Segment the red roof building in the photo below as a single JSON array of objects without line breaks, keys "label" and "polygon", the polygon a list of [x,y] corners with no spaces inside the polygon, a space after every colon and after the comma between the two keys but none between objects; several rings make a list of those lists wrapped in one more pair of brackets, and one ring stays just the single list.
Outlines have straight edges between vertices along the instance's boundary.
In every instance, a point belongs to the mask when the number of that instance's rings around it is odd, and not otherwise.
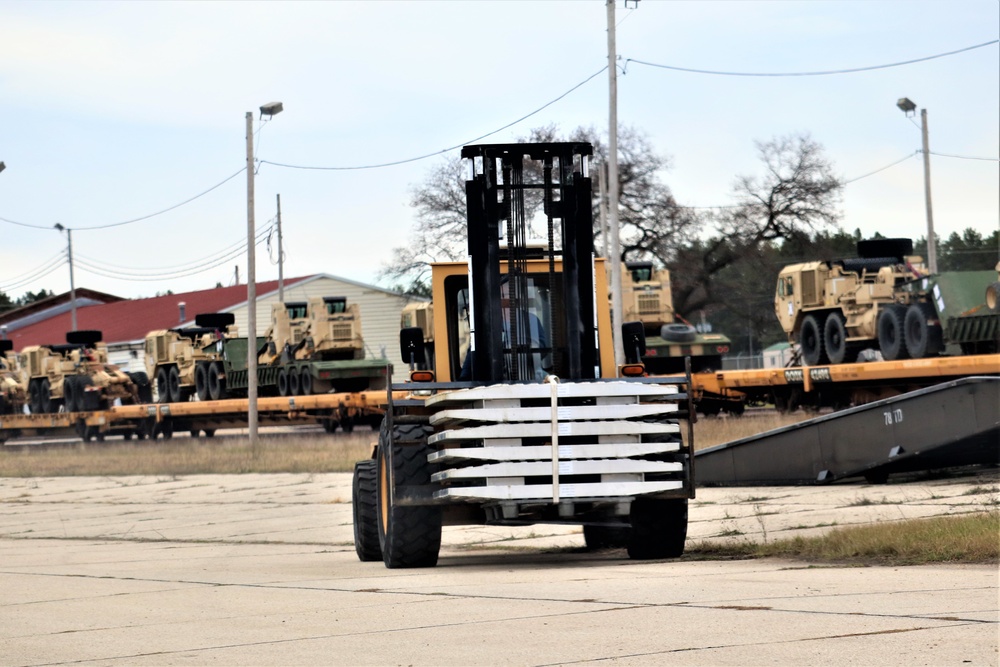
[{"label": "red roof building", "polygon": [[[247,301],[247,285],[240,285],[140,299],[115,301],[77,307],[77,330],[102,330],[104,342],[111,344],[143,339],[149,331],[172,328],[192,323],[196,314],[228,311]],[[20,350],[27,346],[63,343],[67,332],[71,330],[71,314],[68,305],[49,318],[18,326],[19,320],[10,318],[6,323],[6,337],[14,342],[14,350]],[[277,281],[257,282],[257,295],[263,295],[277,290]],[[285,279],[286,288],[310,277]],[[78,296],[85,290],[77,290]],[[185,306],[181,314],[181,302]]]}]

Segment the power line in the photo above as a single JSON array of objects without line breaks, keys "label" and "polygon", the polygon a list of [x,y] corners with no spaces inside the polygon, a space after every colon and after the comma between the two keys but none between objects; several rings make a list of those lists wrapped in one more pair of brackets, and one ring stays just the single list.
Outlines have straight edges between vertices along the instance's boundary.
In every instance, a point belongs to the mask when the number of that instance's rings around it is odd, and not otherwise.
[{"label": "power line", "polygon": [[952,158],[983,161],[1000,162],[1000,159],[996,158],[978,157],[957,155],[951,154],[940,153],[932,151],[929,151],[930,154],[936,156]]},{"label": "power line", "polygon": [[948,52],[915,59],[887,64],[846,69],[802,72],[781,72],[773,73],[722,71],[687,68],[656,63],[630,58],[625,60],[625,68],[631,62],[656,68],[692,73],[726,76],[755,77],[795,77],[831,75],[855,73],[897,67],[954,55],[998,43],[1000,40],[993,40],[983,43]]},{"label": "power line", "polygon": [[[66,252],[65,250],[60,250],[56,255],[47,259],[38,266],[23,273],[6,280],[6,284],[18,282],[26,276],[46,267],[51,261],[61,258],[65,256]],[[0,283],[1,287],[4,283]]]},{"label": "power line", "polygon": [[[102,277],[119,280],[147,282],[159,282],[167,280],[187,277],[203,273],[218,267],[230,261],[240,253],[238,253],[232,257],[225,257],[208,266],[185,273],[181,273],[169,276],[156,276],[138,277],[130,276],[126,277],[103,271],[99,267],[95,267],[83,262],[79,263],[78,267],[85,271]],[[263,239],[258,239],[255,244],[256,247],[263,242]]]},{"label": "power line", "polygon": [[[142,221],[158,216],[176,209],[189,203],[215,190],[245,171],[245,166],[227,178],[204,191],[179,203],[159,211],[132,219],[118,222],[86,227],[72,227],[72,231],[83,231],[98,230],[118,227]],[[0,217],[0,221],[24,227],[38,229],[52,229],[52,225],[39,225],[31,224]]]},{"label": "power line", "polygon": [[[201,266],[205,263],[213,262],[223,255],[231,255],[234,251],[245,249],[247,244],[246,239],[244,238],[222,249],[201,258],[174,265],[159,267],[134,267],[110,264],[102,260],[77,253],[77,256],[95,263],[102,263],[107,270],[119,270],[124,273],[135,271],[140,272],[134,275],[144,275],[144,272],[173,272],[184,271]],[[258,237],[268,234],[270,227],[263,227],[258,233]]]},{"label": "power line", "polygon": [[61,253],[55,260],[40,268],[30,275],[24,277],[19,280],[0,287],[0,291],[8,292],[22,288],[52,273],[67,263],[64,254]]},{"label": "power line", "polygon": [[922,152],[918,150],[913,153],[908,155],[890,164],[860,176],[844,181],[843,184],[846,185],[855,182],[873,175],[890,168],[907,160],[908,160]]},{"label": "power line", "polygon": [[[187,277],[208,271],[241,256],[247,246],[246,241],[243,244],[222,255],[197,265],[175,271],[160,273],[144,273],[127,270],[120,270],[113,267],[100,265],[90,258],[82,257],[75,259],[75,264],[91,272],[104,277],[125,280],[154,281]],[[255,246],[259,245],[265,241],[270,231],[266,229],[256,235]]]},{"label": "power line", "polygon": [[477,137],[449,147],[415,157],[388,162],[375,164],[352,166],[337,166],[329,167],[294,165],[261,160],[261,164],[269,164],[273,166],[296,169],[313,170],[343,171],[373,169],[399,165],[437,156],[476,142],[505,130],[525,120],[564,98],[608,69],[606,65],[562,94],[531,112],[497,129]]}]

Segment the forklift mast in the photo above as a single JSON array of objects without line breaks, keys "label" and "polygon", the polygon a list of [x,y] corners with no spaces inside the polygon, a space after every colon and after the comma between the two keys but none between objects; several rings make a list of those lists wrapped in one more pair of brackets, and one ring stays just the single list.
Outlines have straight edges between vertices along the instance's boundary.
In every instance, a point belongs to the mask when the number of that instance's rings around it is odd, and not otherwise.
[{"label": "forklift mast", "polygon": [[[598,357],[594,298],[592,187],[587,165],[593,150],[589,143],[493,144],[465,146],[461,156],[470,162],[469,178],[466,182],[472,335],[472,381],[486,383],[537,381],[537,360],[544,355],[547,372],[568,380],[595,378]],[[540,199],[547,235],[544,239],[529,238],[533,220],[528,217]],[[538,323],[545,325],[544,343],[539,344]]]}]

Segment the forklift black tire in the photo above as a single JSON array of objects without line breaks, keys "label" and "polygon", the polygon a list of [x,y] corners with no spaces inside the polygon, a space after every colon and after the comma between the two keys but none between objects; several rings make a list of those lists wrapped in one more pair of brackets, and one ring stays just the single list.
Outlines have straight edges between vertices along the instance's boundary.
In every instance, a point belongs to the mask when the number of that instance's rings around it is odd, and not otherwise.
[{"label": "forklift black tire", "polygon": [[632,502],[630,514],[632,528],[627,549],[630,558],[634,560],[666,559],[679,557],[683,554],[687,531],[688,499],[660,499],[641,497]]},{"label": "forklift black tire", "polygon": [[363,562],[379,561],[383,559],[379,539],[377,499],[377,461],[372,458],[355,463],[352,492],[354,543],[358,557]]},{"label": "forklift black tire", "polygon": [[628,546],[630,535],[630,527],[624,526],[584,525],[583,532],[586,548],[591,551],[595,550],[624,548]]},{"label": "forklift black tire", "polygon": [[431,470],[427,460],[430,449],[425,443],[432,430],[425,424],[400,424],[394,427],[390,438],[387,427],[388,420],[384,420],[379,437],[377,495],[379,538],[383,561],[388,568],[434,567],[437,563],[441,543],[442,513],[439,506],[403,506],[393,502],[392,487],[430,485]]}]

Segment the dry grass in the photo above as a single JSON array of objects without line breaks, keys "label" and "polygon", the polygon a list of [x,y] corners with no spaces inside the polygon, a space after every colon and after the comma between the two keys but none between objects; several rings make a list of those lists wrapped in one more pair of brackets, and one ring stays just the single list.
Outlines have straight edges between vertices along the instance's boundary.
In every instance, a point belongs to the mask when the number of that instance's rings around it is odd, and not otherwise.
[{"label": "dry grass", "polygon": [[688,551],[694,556],[747,558],[762,557],[780,557],[829,562],[893,565],[910,565],[945,562],[964,563],[1000,563],[1000,511],[985,511],[970,514],[886,523],[835,529],[823,536],[810,538],[799,537],[765,544],[749,543],[730,545],[698,544]]},{"label": "dry grass", "polygon": [[695,436],[695,449],[699,450],[733,441],[797,423],[816,416],[817,415],[803,412],[783,414],[772,411],[760,411],[745,414],[739,417],[726,416],[714,417],[700,417],[694,426]]},{"label": "dry grass", "polygon": [[109,441],[99,444],[33,449],[27,447],[0,453],[0,477],[163,475],[221,474],[303,472],[340,472],[351,471],[355,462],[371,455],[371,444],[377,439],[377,432],[361,428],[350,434],[339,433],[332,435],[323,433],[270,435],[262,433],[258,447],[252,450],[247,438],[239,436],[219,437],[208,439],[177,438],[167,441]]},{"label": "dry grass", "polygon": [[[330,435],[314,430],[301,434],[270,434],[263,430],[257,451],[252,451],[246,437],[232,436],[203,439],[177,437],[169,441],[126,441],[113,439],[100,444],[31,449],[27,447],[0,451],[0,477],[228,474],[296,472],[351,472],[355,462],[370,456],[372,443],[377,439],[377,432],[360,428],[351,434],[338,433]],[[809,417],[805,414],[781,415],[774,413],[758,413],[738,417],[702,418],[695,425],[696,450],[795,423]]]}]

